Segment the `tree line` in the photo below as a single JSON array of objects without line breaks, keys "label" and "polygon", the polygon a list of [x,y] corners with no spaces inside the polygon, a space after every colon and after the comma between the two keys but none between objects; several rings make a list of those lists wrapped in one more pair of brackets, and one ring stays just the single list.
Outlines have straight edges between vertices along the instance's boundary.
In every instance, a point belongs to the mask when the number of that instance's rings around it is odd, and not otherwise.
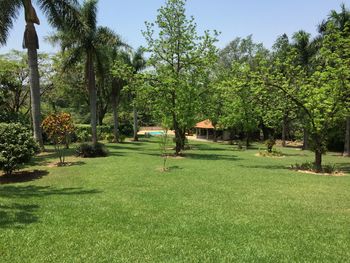
[{"label": "tree line", "polygon": [[156,124],[175,131],[175,153],[180,154],[186,147],[186,135],[199,120],[210,119],[216,129],[227,129],[245,139],[247,145],[256,138],[255,134],[261,131],[264,139],[281,138],[285,147],[287,139],[303,139],[303,148],[314,151],[317,170],[322,169],[322,157],[333,139],[344,144],[344,155],[350,156],[350,13],[346,6],[342,5],[340,11],[332,11],[318,27],[319,34],[314,38],[302,29],[291,36],[282,33],[270,50],[254,42],[252,36],[235,39],[222,49],[218,49],[216,44],[219,33],[207,31],[199,35],[194,18],[186,16],[186,0],[169,0],[159,9],[155,22],[147,22],[143,31],[147,46],[134,50],[116,33],[107,27],[100,27],[97,20],[98,0],[88,0],[80,4],[75,0],[53,1],[38,0],[39,7],[44,11],[51,25],[56,28],[56,32],[46,40],[60,47],[61,52],[53,55],[37,54],[38,42],[34,25],[39,23],[32,2],[28,1],[2,1],[0,21],[0,43],[4,44],[20,8],[24,8],[27,23],[24,35],[24,47],[28,50],[27,55],[13,53],[1,57],[0,81],[1,121],[17,121],[28,120],[29,113],[35,137],[43,149],[41,126],[41,115],[53,111],[68,111],[81,123],[90,122],[93,145],[98,141],[97,126],[109,122],[113,127],[113,133],[116,143],[120,135],[120,122],[133,126],[133,140],[137,140],[138,124]]}]

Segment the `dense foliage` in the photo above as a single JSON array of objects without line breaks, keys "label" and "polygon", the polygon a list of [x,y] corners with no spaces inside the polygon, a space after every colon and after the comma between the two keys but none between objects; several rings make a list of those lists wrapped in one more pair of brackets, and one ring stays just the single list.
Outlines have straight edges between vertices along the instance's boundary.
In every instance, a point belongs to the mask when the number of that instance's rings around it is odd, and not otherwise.
[{"label": "dense foliage", "polygon": [[60,164],[65,164],[64,147],[68,148],[71,141],[72,132],[73,134],[75,128],[70,114],[66,113],[56,113],[50,115],[45,118],[42,124],[42,128],[48,137],[54,145],[55,149],[59,156]]},{"label": "dense foliage", "polygon": [[39,151],[39,148],[28,128],[20,124],[16,124],[14,123],[10,124],[0,123],[0,169],[2,169],[6,175],[11,175],[15,169],[17,169],[22,165],[30,161],[31,157],[33,157],[35,153]]},{"label": "dense foliage", "polygon": [[[52,112],[69,112],[78,125],[72,136],[72,142],[107,140],[116,143],[122,141],[124,135],[132,137],[137,142],[139,126],[165,126],[175,131],[176,155],[185,150],[186,136],[193,133],[194,124],[208,118],[214,127],[213,136],[214,142],[226,132],[226,139],[244,141],[247,148],[253,140],[282,140],[282,146],[286,146],[288,141],[299,141],[303,143],[303,149],[315,151],[315,170],[321,170],[323,154],[329,150],[343,151],[345,156],[350,156],[350,11],[342,4],[340,11],[333,10],[319,27],[319,34],[313,38],[308,32],[300,30],[291,35],[280,34],[270,51],[260,43],[255,43],[252,36],[234,39],[220,51],[215,45],[218,33],[206,31],[200,35],[194,19],[186,14],[186,0],[167,0],[159,10],[154,22],[147,22],[143,32],[146,42],[146,47],[134,50],[122,41],[122,37],[106,27],[99,27],[97,19],[98,0],[87,0],[80,4],[65,0],[57,9],[67,8],[67,17],[57,24],[57,31],[47,39],[59,45],[63,51],[53,55],[38,55],[38,69],[40,76],[41,113],[45,116]],[[36,110],[36,120],[40,117],[30,98],[30,80],[27,66],[28,56],[17,51],[0,57],[0,121],[31,124],[30,112]],[[33,132],[38,140],[36,123]]]}]

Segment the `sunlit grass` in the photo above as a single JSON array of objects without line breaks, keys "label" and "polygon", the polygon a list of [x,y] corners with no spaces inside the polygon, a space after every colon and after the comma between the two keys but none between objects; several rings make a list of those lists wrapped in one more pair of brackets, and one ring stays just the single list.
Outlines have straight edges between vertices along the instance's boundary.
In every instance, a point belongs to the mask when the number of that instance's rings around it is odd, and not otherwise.
[{"label": "sunlit grass", "polygon": [[[0,185],[0,262],[205,262],[328,262],[347,262],[350,257],[350,176],[333,177],[299,173],[288,169],[289,165],[313,160],[312,153],[293,149],[281,149],[286,158],[271,158],[257,157],[258,147],[245,151],[236,150],[233,146],[209,143],[193,143],[193,150],[188,151],[182,159],[168,158],[169,172],[161,172],[162,161],[158,144],[155,139],[118,145],[109,144],[110,156],[106,158],[88,159],[67,158],[73,165],[66,167],[56,167],[49,165],[57,161],[53,153],[36,158],[33,169],[44,171],[39,177],[27,182]],[[329,153],[325,158],[325,163],[334,163],[349,173],[350,160]]]}]

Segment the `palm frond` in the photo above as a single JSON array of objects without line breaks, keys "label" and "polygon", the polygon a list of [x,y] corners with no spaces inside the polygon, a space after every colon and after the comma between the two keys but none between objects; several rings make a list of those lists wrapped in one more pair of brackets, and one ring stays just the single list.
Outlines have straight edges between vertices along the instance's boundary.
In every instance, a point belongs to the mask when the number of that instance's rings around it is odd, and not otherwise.
[{"label": "palm frond", "polygon": [[82,21],[84,21],[86,28],[87,28],[93,32],[96,32],[97,28],[97,8],[98,0],[88,0],[84,2],[82,8],[81,6],[80,12],[82,17]]},{"label": "palm frond", "polygon": [[63,71],[67,71],[68,70],[79,62],[80,62],[84,54],[83,49],[78,47],[77,48],[73,48],[68,50],[64,55],[63,66]]},{"label": "palm frond", "polygon": [[79,28],[81,25],[77,22],[79,22],[79,4],[77,0],[36,0],[41,9],[48,19],[50,24],[58,29],[61,29],[66,27],[71,28]]},{"label": "palm frond", "polygon": [[0,15],[0,46],[5,45],[10,31],[12,29],[14,21],[18,16],[20,8],[22,5],[22,1],[20,0],[1,0],[0,9],[1,10]]}]

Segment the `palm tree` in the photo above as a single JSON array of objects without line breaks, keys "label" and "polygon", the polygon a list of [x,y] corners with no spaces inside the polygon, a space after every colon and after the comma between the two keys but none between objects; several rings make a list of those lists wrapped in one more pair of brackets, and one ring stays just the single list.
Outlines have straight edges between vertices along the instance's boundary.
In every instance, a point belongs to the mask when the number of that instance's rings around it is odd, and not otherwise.
[{"label": "palm tree", "polygon": [[[60,43],[63,51],[66,51],[67,55],[67,59],[64,64],[66,68],[84,59],[85,63],[85,79],[87,90],[89,94],[89,100],[91,119],[92,139],[92,143],[95,144],[98,142],[97,133],[97,101],[96,78],[96,72],[103,64],[104,53],[106,45],[115,45],[116,38],[113,38],[114,32],[106,27],[97,27],[97,8],[98,0],[86,0],[78,10],[80,15],[74,27],[68,27],[68,25],[60,30],[57,34],[50,37],[51,42],[56,43]],[[117,44],[122,45],[122,43]]]},{"label": "palm tree", "polygon": [[[144,53],[142,48],[140,47],[132,54],[131,61],[131,65],[133,68],[134,72],[134,76],[146,67],[146,60],[144,57]],[[137,132],[138,134],[138,118],[137,105],[134,96],[133,101],[133,128],[134,132],[133,139],[134,141],[138,141],[138,137]]]},{"label": "palm tree", "polygon": [[[44,149],[41,127],[40,93],[40,78],[38,68],[38,60],[37,49],[39,49],[39,42],[35,27],[35,24],[40,25],[39,19],[34,8],[31,0],[1,0],[0,27],[0,45],[5,45],[10,31],[12,29],[14,21],[17,19],[20,9],[24,10],[26,25],[23,41],[23,48],[27,49],[30,74],[31,102],[32,116],[34,137],[38,142],[41,148]],[[76,12],[77,0],[63,0],[59,1],[45,0],[35,0],[39,7],[47,17],[50,24],[59,29],[63,24],[64,21],[68,25],[73,23]]]},{"label": "palm tree", "polygon": [[[106,81],[108,86],[107,91],[108,96],[107,96],[110,101],[113,113],[114,131],[113,130],[114,138],[114,142],[119,142],[119,114],[118,110],[121,99],[121,92],[124,86],[127,84],[125,79],[111,74],[111,70],[116,66],[121,65],[130,65],[130,61],[129,52],[130,47],[126,43],[122,41],[120,36],[116,33],[110,32],[105,34],[105,39],[108,44],[101,47],[103,50],[103,57],[98,58],[102,65],[98,66],[100,77]],[[121,64],[116,63],[120,62]]]},{"label": "palm tree", "polygon": [[[319,26],[319,31],[322,37],[327,34],[327,29],[329,24],[331,23],[340,31],[344,33],[349,37],[350,35],[350,10],[346,8],[345,4],[341,4],[341,11],[339,12],[335,11],[337,10],[332,10],[329,15],[327,20],[323,21]],[[346,118],[346,128],[345,135],[344,152],[344,156],[350,157],[350,116],[349,114]]]}]

